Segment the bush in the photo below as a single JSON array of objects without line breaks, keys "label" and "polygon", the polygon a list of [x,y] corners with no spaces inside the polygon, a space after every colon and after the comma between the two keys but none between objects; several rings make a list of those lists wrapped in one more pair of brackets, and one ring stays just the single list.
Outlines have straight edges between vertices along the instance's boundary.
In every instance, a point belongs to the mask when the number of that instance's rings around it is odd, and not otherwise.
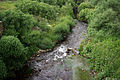
[{"label": "bush", "polygon": [[40,40],[43,39],[42,32],[41,32],[37,30],[33,30],[35,31],[32,31],[24,36],[22,37],[22,41],[25,45],[26,43],[26,46],[35,45],[36,47],[38,43],[42,41]]},{"label": "bush", "polygon": [[18,36],[19,35],[20,36],[25,34],[30,31],[33,26],[34,26],[35,22],[34,18],[30,15],[22,13],[21,11],[17,10],[7,10],[7,12],[6,10],[2,16],[3,25],[5,29],[5,32],[3,34],[7,35]]},{"label": "bush", "polygon": [[[83,42],[82,43],[79,49],[80,50],[80,54],[84,56],[85,57],[89,58],[88,61],[89,61],[91,70],[93,70],[95,74],[94,76],[95,80],[119,80],[120,78],[120,68],[119,63],[120,61],[119,57],[120,59],[120,40],[119,38],[120,24],[118,20],[118,12],[119,14],[118,5],[120,4],[118,0],[115,1],[111,0],[92,0],[90,1],[94,6],[95,8],[93,12],[92,11],[92,16],[90,17],[88,21],[89,21],[88,28],[88,35],[89,37]],[[83,12],[83,19],[86,19],[87,21],[87,17],[85,13],[87,13],[87,10],[84,14]],[[81,10],[80,13],[83,11],[84,10],[89,8],[86,8]]]},{"label": "bush", "polygon": [[38,25],[39,28],[43,31],[49,32],[48,31],[50,30],[50,26],[48,26],[45,22],[41,21],[40,21]]},{"label": "bush", "polygon": [[60,9],[56,7],[45,3],[41,2],[40,3],[36,1],[32,1],[28,0],[27,1],[23,1],[18,3],[17,6],[17,8],[21,10],[21,11],[25,13],[29,13],[35,15],[39,16],[37,15],[39,15],[43,18],[45,18],[49,20],[55,19],[53,20],[55,20],[57,16],[57,9]]},{"label": "bush", "polygon": [[[106,0],[108,1],[102,0],[93,0],[89,1],[94,5],[97,5],[98,8],[98,6],[103,8],[100,10],[98,11],[102,11],[101,10],[104,11],[107,9],[112,8],[113,10],[114,11],[118,13],[119,15],[120,11],[119,9],[120,1],[118,0]],[[101,4],[102,4],[102,5],[101,6]]]},{"label": "bush", "polygon": [[74,0],[37,0],[37,1],[46,3],[52,5],[60,6],[61,7],[66,4],[72,4],[73,5],[74,4]]},{"label": "bush", "polygon": [[91,24],[90,22],[89,27],[93,27],[94,28],[98,31],[102,29],[104,29],[105,32],[106,30],[110,32],[111,32],[111,34],[117,33],[116,32],[116,30],[118,35],[119,33],[120,28],[119,25],[120,25],[117,18],[116,17],[116,13],[110,9],[107,10],[102,13],[96,14],[96,17],[95,15],[93,20],[91,20]]},{"label": "bush", "polygon": [[85,46],[81,46],[79,50],[81,51],[79,52],[83,55],[84,54],[85,56],[91,58],[89,59],[90,65],[91,70],[93,70],[97,73],[99,73],[95,76],[96,78],[96,80],[99,80],[104,79],[108,77],[110,77],[112,80],[112,78],[116,78],[119,79],[119,68],[120,68],[119,64],[120,58],[119,60],[120,55],[119,57],[120,47],[120,43],[119,43],[120,41],[118,40],[113,40],[113,38],[112,36],[111,38],[104,40],[100,42],[95,43],[93,40],[91,43],[89,39],[86,44],[86,42],[85,41],[83,45]]},{"label": "bush", "polygon": [[70,28],[67,24],[63,23],[61,23],[57,25],[53,28],[54,33],[57,34],[62,35],[62,37],[66,37],[69,32],[70,32]]},{"label": "bush", "polygon": [[78,7],[78,12],[79,12],[83,9],[89,8],[93,8],[90,2],[85,2],[81,3]]},{"label": "bush", "polygon": [[34,45],[31,45],[27,47],[28,53],[27,52],[27,57],[28,59],[40,49]]},{"label": "bush", "polygon": [[55,44],[51,39],[46,37],[47,38],[45,38],[40,42],[42,43],[38,43],[38,45],[40,48],[45,50],[46,49],[52,49],[55,45]]},{"label": "bush", "polygon": [[6,77],[7,73],[7,69],[3,61],[0,59],[0,80],[4,79]]},{"label": "bush", "polygon": [[[49,33],[47,32],[48,33],[44,32],[35,30],[36,31],[33,31],[30,33],[24,36],[22,40],[25,45],[26,43],[26,46],[32,46],[30,47],[34,46],[35,48],[33,51],[35,50],[35,52],[37,48],[44,49],[48,49],[53,48],[55,43],[54,44],[53,39],[52,41],[50,37],[49,39]],[[31,49],[30,48],[30,50],[31,50]]]},{"label": "bush", "polygon": [[40,6],[38,2],[37,1],[33,1],[27,0],[26,1],[22,1],[17,3],[16,7],[22,11],[22,12],[27,13],[34,14],[35,15],[39,15],[40,13],[40,7],[39,9]]},{"label": "bush", "polygon": [[69,15],[73,17],[74,18],[75,17],[73,13],[73,7],[70,5],[64,5],[66,6],[62,6],[60,10],[60,14],[63,16],[69,16]]},{"label": "bush", "polygon": [[70,28],[74,27],[75,26],[75,22],[73,18],[70,16],[64,16],[66,17],[62,17],[58,20],[60,21],[58,22],[65,23],[70,26]]},{"label": "bush", "polygon": [[91,19],[93,14],[93,9],[90,9],[86,8],[84,9],[83,9],[79,12],[78,17],[78,19],[79,21],[90,22]]},{"label": "bush", "polygon": [[12,36],[5,36],[1,38],[0,43],[0,54],[3,60],[7,66],[6,66],[9,72],[10,71],[11,72],[12,71],[20,69],[23,65],[26,60],[26,53],[25,55],[26,52],[24,47],[18,39],[19,38],[16,38]]},{"label": "bush", "polygon": [[[119,66],[117,66],[119,63],[117,62],[118,63],[114,62],[118,59],[119,59],[120,55],[119,57],[120,46],[119,43],[120,45],[119,41],[115,41],[107,40],[108,41],[104,41],[98,44],[93,48],[91,53],[90,56],[92,56],[90,61],[92,64],[91,63],[91,68],[95,70],[96,72],[100,72],[101,74],[101,71],[104,72],[104,75],[101,76],[99,80],[103,79],[103,77],[107,77],[107,76],[111,77],[111,76],[115,75],[116,71],[118,70]],[[120,76],[115,76],[117,77],[113,77],[116,78]],[[106,68],[111,68],[109,70]],[[114,63],[114,66],[115,67],[110,67],[113,66]],[[117,65],[115,66],[116,63]],[[95,65],[92,65],[93,64]]]}]

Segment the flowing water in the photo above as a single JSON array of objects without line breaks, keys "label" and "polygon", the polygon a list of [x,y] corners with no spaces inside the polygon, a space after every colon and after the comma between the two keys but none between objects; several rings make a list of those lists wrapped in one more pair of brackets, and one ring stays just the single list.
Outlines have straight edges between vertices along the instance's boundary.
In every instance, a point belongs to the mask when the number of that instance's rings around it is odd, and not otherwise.
[{"label": "flowing water", "polygon": [[87,31],[86,30],[87,24],[84,24],[86,23],[76,21],[77,24],[76,25],[72,30],[71,34],[68,36],[67,40],[66,40],[62,43],[56,47],[55,47],[53,51],[45,53],[41,53],[40,56],[36,56],[35,59],[34,59],[29,62],[29,66],[33,69],[35,70],[35,74],[34,72],[29,78],[31,80],[90,80],[89,73],[89,67],[87,63],[86,59],[83,58],[78,55],[80,53],[76,50],[78,49],[81,42],[87,35]]}]

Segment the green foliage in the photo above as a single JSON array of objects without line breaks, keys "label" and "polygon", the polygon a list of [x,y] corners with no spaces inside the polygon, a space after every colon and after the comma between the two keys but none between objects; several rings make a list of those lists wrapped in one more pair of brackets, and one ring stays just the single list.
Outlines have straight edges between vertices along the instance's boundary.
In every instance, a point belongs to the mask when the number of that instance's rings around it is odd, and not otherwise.
[{"label": "green foliage", "polygon": [[30,45],[37,45],[41,40],[42,39],[43,39],[42,33],[40,31],[36,30],[33,31],[28,34],[26,34],[26,35],[22,37],[22,42],[27,45],[29,46]]},{"label": "green foliage", "polygon": [[61,23],[57,25],[53,28],[54,33],[56,34],[63,35],[61,36],[66,37],[69,32],[70,32],[70,28],[67,24],[63,23]]},{"label": "green foliage", "polygon": [[116,16],[116,13],[110,9],[107,10],[102,13],[96,14],[96,17],[95,15],[93,20],[91,20],[91,24],[90,22],[89,27],[92,27],[99,31],[99,30],[104,29],[106,32],[106,30],[111,32],[113,34],[117,32],[119,35],[120,26],[120,22],[119,24],[118,20]]},{"label": "green foliage", "polygon": [[103,9],[99,10],[100,12],[101,10],[104,11],[107,9],[111,8],[116,12],[119,14],[120,12],[119,8],[120,2],[119,0],[105,0],[107,1],[103,0],[93,0],[89,1],[94,5],[97,5],[98,8],[98,6],[102,8]]},{"label": "green foliage", "polygon": [[34,46],[36,51],[36,48],[44,49],[48,49],[53,48],[53,47],[55,43],[51,40],[52,39],[48,37],[49,32],[48,34],[45,32],[40,31],[36,30],[34,31],[33,31],[30,33],[24,36],[22,40],[24,44],[26,44],[28,46]]},{"label": "green foliage", "polygon": [[50,30],[50,26],[48,26],[45,22],[41,21],[40,21],[38,25],[38,26],[42,31],[46,31],[46,32]]},{"label": "green foliage", "polygon": [[[1,58],[0,59],[0,79],[7,77],[15,76],[14,72],[22,67],[26,61],[28,59],[40,49],[50,49],[54,47],[56,43],[63,40],[67,36],[70,31],[70,30],[75,24],[75,23],[72,17],[74,17],[73,10],[72,11],[74,4],[74,0],[18,0],[16,6],[13,6],[14,3],[16,3],[17,2],[12,3],[13,2],[9,3],[12,4],[9,6],[6,1],[4,4],[1,3],[0,9],[0,20],[1,22],[2,20],[4,29],[3,36],[0,41],[0,57],[3,57]],[[1,6],[5,6],[5,11],[1,9],[3,7]],[[6,6],[5,4],[6,2]]]},{"label": "green foliage", "polygon": [[70,15],[70,16],[74,17],[73,11],[73,7],[70,5],[64,5],[66,6],[62,6],[60,10],[60,11],[61,16],[66,16]]},{"label": "green foliage", "polygon": [[74,80],[91,80],[90,77],[90,76],[87,71],[83,71],[79,66],[75,67],[74,68]]},{"label": "green foliage", "polygon": [[83,9],[88,8],[92,8],[92,6],[90,2],[85,2],[81,3],[78,7],[78,12],[79,12]]},{"label": "green foliage", "polygon": [[14,9],[15,7],[15,3],[17,2],[11,1],[1,1],[0,4],[0,12],[10,9]]},{"label": "green foliage", "polygon": [[1,80],[5,78],[7,74],[7,70],[5,64],[4,63],[0,58],[0,78]]},{"label": "green foliage", "polygon": [[53,48],[55,44],[51,39],[46,37],[47,38],[45,38],[40,42],[42,43],[38,43],[38,46],[42,49],[52,49]]},{"label": "green foliage", "polygon": [[75,22],[73,18],[70,16],[64,16],[66,17],[61,17],[59,20],[59,22],[64,23],[70,26],[70,28],[71,28],[75,26]]},{"label": "green foliage", "polygon": [[35,22],[34,18],[30,15],[29,14],[25,14],[18,10],[7,10],[7,12],[6,10],[2,16],[3,25],[5,29],[5,32],[3,34],[7,35],[18,36],[19,35],[20,36],[24,34],[25,34],[30,31],[30,29],[34,26]]},{"label": "green foliage", "polygon": [[60,6],[61,7],[66,4],[70,4],[73,5],[74,4],[74,0],[35,0],[37,1],[46,3],[52,5]]},{"label": "green foliage", "polygon": [[54,6],[41,2],[40,3],[36,1],[31,1],[29,0],[25,1],[23,0],[22,2],[18,2],[18,4],[16,5],[18,9],[19,9],[23,12],[25,13],[29,13],[35,15],[39,15],[43,18],[45,18],[49,20],[56,19],[57,15],[57,9],[60,9],[58,8],[55,6]]},{"label": "green foliage", "polygon": [[[81,55],[82,55],[87,58],[89,58],[90,67],[95,73],[94,77],[95,79],[96,80],[119,80],[120,78],[120,68],[119,64],[120,60],[120,41],[119,36],[120,32],[120,24],[118,20],[119,18],[119,10],[118,5],[120,5],[120,2],[117,0],[91,0],[90,2],[92,6],[96,7],[95,8],[90,15],[91,16],[88,16],[90,11],[89,7],[86,5],[80,8],[79,18],[82,20],[84,20],[88,21],[88,29],[87,27],[88,33],[88,39],[87,39],[81,43],[79,50]],[[81,4],[82,6],[82,3]]]},{"label": "green foliage", "polygon": [[[90,66],[91,70],[93,70],[97,73],[98,73],[96,77],[96,80],[99,80],[104,79],[108,77],[112,78],[116,78],[119,79],[119,68],[120,68],[119,64],[120,58],[119,60],[120,54],[119,56],[120,48],[120,43],[119,43],[120,41],[118,40],[113,40],[113,38],[109,38],[109,39],[101,41],[102,42],[98,42],[96,43],[90,40],[87,41],[83,43],[82,44],[80,48],[80,50],[79,48],[81,54],[85,56],[90,58],[89,63],[90,61]],[[85,45],[84,48],[82,45]]]},{"label": "green foliage", "polygon": [[27,55],[26,55],[28,59],[40,49],[34,45],[30,45],[29,47],[28,45],[27,51],[28,51]]},{"label": "green foliage", "polygon": [[26,53],[25,55],[26,52],[24,47],[19,40],[19,39],[12,36],[5,36],[1,38],[0,43],[0,54],[3,60],[7,66],[6,66],[9,72],[10,71],[11,72],[12,71],[20,69],[23,65],[26,59]]},{"label": "green foliage", "polygon": [[87,8],[83,9],[79,12],[78,17],[78,19],[79,21],[90,22],[93,12],[93,9],[90,9]]}]

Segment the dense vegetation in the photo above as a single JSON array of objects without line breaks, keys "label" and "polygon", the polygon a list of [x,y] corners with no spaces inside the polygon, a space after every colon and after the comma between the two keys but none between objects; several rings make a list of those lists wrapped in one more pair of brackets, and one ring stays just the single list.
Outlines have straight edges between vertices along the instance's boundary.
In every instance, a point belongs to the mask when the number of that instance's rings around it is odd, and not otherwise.
[{"label": "dense vegetation", "polygon": [[88,36],[81,44],[79,50],[81,55],[88,59],[90,66],[91,72],[94,76],[94,80],[119,80],[120,78],[120,24],[120,1],[118,0],[77,0],[78,4],[76,4],[75,4],[74,0],[7,0],[3,1],[4,0],[0,1],[0,19],[3,23],[4,31],[0,37],[0,80],[4,80],[8,77],[15,77],[15,71],[21,69],[24,65],[27,60],[40,49],[51,49],[58,43],[65,39],[70,32],[75,23],[73,19],[75,17],[73,13],[73,9],[77,5],[78,5],[78,10],[77,19],[84,22],[88,23]]},{"label": "dense vegetation", "polygon": [[27,60],[40,49],[44,49],[44,50],[48,49],[52,49],[56,44],[57,43],[65,39],[70,32],[71,28],[75,25],[74,19],[73,21],[74,16],[73,12],[74,2],[73,0],[20,0],[16,1],[12,0],[15,2],[8,1],[2,2],[0,2],[1,5],[0,6],[0,21],[4,22],[3,23],[4,31],[0,39],[0,80],[4,79],[7,77],[13,77],[15,76],[14,72],[22,68]]},{"label": "dense vegetation", "polygon": [[120,35],[120,21],[119,23],[120,15],[120,1],[118,0],[88,0],[90,1],[85,1],[80,4],[78,9],[79,9],[78,19],[81,21],[87,22],[88,24],[88,29],[87,27],[88,33],[88,38],[84,40],[80,46],[79,50],[81,55],[82,55],[87,58],[88,58],[90,66],[91,71],[94,75],[94,79],[97,80],[119,80],[120,78]]}]

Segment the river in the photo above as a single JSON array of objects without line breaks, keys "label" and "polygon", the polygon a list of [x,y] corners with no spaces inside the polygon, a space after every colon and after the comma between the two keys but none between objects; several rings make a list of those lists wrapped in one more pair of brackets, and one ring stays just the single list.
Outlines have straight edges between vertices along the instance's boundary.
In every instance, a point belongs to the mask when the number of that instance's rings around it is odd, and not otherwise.
[{"label": "river", "polygon": [[89,71],[89,66],[86,59],[85,59],[78,55],[80,53],[76,50],[79,48],[81,41],[87,37],[87,24],[83,23],[84,22],[80,22],[76,20],[75,20],[77,24],[76,25],[72,30],[71,33],[70,33],[65,41],[58,45],[53,49],[53,51],[45,53],[41,53],[40,55],[35,57],[36,58],[32,60],[28,63],[29,67],[31,67],[35,71],[29,78],[29,80],[90,80]]}]

